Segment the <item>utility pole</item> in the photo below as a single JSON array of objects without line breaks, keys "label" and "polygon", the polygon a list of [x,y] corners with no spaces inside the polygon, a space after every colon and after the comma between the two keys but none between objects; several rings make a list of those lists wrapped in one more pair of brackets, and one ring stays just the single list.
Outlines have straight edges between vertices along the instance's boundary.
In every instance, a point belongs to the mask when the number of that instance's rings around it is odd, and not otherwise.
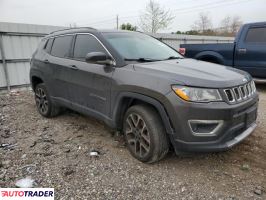
[{"label": "utility pole", "polygon": [[117,30],[119,29],[119,18],[117,14],[116,18],[116,22]]}]

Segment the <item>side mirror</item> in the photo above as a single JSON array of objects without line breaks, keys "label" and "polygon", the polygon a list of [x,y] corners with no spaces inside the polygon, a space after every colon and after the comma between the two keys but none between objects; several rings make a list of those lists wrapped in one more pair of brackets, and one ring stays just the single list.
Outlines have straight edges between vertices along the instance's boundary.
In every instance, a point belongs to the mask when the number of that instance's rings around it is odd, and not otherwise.
[{"label": "side mirror", "polygon": [[106,65],[113,65],[114,63],[111,57],[102,52],[92,52],[87,54],[85,59],[87,63],[99,64]]}]

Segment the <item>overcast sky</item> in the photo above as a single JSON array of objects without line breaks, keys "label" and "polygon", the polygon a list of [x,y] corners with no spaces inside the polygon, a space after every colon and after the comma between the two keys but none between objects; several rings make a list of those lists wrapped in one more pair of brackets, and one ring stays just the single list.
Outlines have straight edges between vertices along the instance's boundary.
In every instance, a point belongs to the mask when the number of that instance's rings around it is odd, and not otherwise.
[{"label": "overcast sky", "polygon": [[[139,22],[139,16],[145,8],[145,6],[149,0],[0,0],[0,21],[7,22],[11,22],[37,24],[51,25],[68,26],[71,24],[75,23],[79,26],[91,26],[97,28],[116,28],[116,15],[119,14],[119,23],[128,22],[138,26]],[[175,18],[173,22],[167,30],[162,30],[159,32],[170,32],[180,30],[182,31],[189,30],[200,12],[208,12],[213,22],[214,27],[220,27],[220,22],[225,16],[230,15],[230,16],[239,15],[244,23],[249,22],[266,21],[266,0],[156,0],[166,9],[170,9]]]}]

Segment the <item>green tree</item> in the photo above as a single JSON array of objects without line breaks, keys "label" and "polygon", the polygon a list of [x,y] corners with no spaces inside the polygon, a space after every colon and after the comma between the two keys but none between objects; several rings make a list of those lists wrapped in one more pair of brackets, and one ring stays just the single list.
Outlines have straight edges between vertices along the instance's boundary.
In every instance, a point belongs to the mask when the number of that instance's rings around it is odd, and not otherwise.
[{"label": "green tree", "polygon": [[127,23],[123,23],[120,27],[120,29],[124,30],[135,31],[137,30],[137,27],[132,25],[133,24]]},{"label": "green tree", "polygon": [[196,30],[188,30],[190,31],[186,31],[185,34],[190,35],[199,35],[200,33]]}]

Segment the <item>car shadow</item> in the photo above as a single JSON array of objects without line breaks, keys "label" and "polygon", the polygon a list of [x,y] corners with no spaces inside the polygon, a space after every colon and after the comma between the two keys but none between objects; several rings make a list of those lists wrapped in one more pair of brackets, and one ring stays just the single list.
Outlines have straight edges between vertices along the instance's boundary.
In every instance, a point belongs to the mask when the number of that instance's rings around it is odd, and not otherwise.
[{"label": "car shadow", "polygon": [[266,92],[266,84],[260,84],[256,83],[256,87],[259,92]]}]

